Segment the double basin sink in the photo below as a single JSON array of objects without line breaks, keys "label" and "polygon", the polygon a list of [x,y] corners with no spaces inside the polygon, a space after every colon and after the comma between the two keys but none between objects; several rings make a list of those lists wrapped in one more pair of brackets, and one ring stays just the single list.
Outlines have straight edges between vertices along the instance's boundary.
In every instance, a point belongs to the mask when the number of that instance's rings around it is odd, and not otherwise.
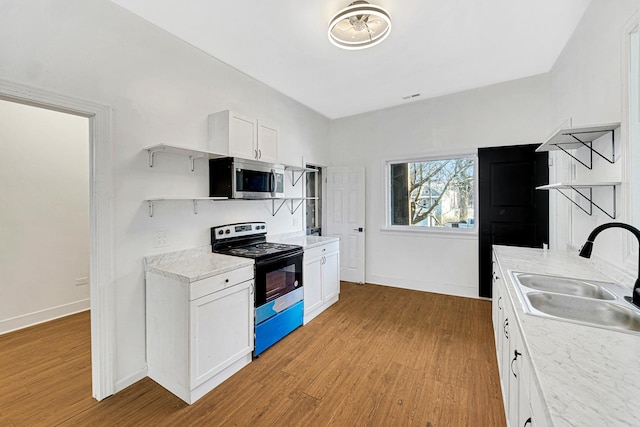
[{"label": "double basin sink", "polygon": [[585,280],[555,276],[510,271],[520,297],[526,312],[543,317],[597,326],[604,328],[635,333],[640,333],[640,309],[625,300],[625,296],[630,295],[632,291],[613,283]]}]

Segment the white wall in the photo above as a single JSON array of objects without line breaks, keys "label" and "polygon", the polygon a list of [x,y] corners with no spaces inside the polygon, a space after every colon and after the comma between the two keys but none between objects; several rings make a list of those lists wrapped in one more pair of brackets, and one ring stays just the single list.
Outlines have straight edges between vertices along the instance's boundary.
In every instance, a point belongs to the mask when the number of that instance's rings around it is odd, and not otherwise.
[{"label": "white wall", "polygon": [[390,160],[443,154],[476,153],[478,147],[541,143],[548,132],[549,84],[548,75],[541,75],[504,83],[337,120],[332,122],[332,165],[350,165],[363,164],[366,168],[366,280],[370,282],[406,288],[474,297],[478,297],[478,235],[465,236],[383,231],[385,206],[385,161]]},{"label": "white wall", "polygon": [[[280,126],[282,162],[300,164],[302,160],[327,165],[330,159],[328,119],[190,46],[106,0],[34,0],[27,2],[0,2],[0,78],[113,107],[114,183],[114,258],[116,334],[116,389],[121,389],[146,374],[145,349],[145,322],[143,256],[210,244],[209,227],[234,221],[266,220],[272,233],[302,230],[303,211],[299,210],[293,218],[284,207],[275,217],[271,216],[269,202],[244,201],[201,204],[198,215],[194,215],[190,202],[159,204],[153,218],[148,217],[144,198],[161,195],[206,196],[208,192],[207,166],[197,159],[195,172],[189,172],[187,159],[169,155],[160,155],[154,168],[147,167],[147,155],[143,147],[163,142],[205,148],[207,139],[207,114],[229,108],[250,116],[264,119]],[[168,248],[153,248],[154,234],[161,229],[168,232]]]},{"label": "white wall", "polygon": [[[571,117],[574,126],[623,121],[623,130],[626,125],[623,115],[623,95],[626,85],[622,79],[624,74],[622,67],[626,53],[623,46],[624,29],[638,8],[637,0],[593,0],[571,38],[550,72],[551,94],[550,122],[554,128]],[[561,196],[553,194],[551,199],[552,229],[556,248],[563,249],[569,245],[578,247],[582,245],[593,227],[612,220],[596,210],[591,217],[573,207]],[[596,180],[622,181],[624,186],[630,183],[624,171],[623,145],[628,143],[626,132],[616,132],[618,143],[616,147],[617,162],[611,165],[601,159],[595,159],[593,173],[575,163],[562,153],[554,153],[554,166],[551,170],[551,180],[563,181],[571,178],[571,169],[575,168],[575,180],[591,181],[595,175]],[[628,236],[622,230],[607,230],[598,237],[594,249],[594,254],[619,267],[629,270],[630,262],[638,264],[628,258]],[[617,208],[618,212],[617,221],[630,222],[629,212],[624,210],[626,204],[618,188]],[[609,207],[612,203],[610,189],[596,193],[597,202]],[[610,153],[608,137],[604,137],[594,145],[606,153]]]},{"label": "white wall", "polygon": [[76,279],[89,278],[89,119],[0,100],[0,202],[0,277],[2,281],[0,288],[0,334],[89,308],[89,290],[88,281],[76,287]]}]

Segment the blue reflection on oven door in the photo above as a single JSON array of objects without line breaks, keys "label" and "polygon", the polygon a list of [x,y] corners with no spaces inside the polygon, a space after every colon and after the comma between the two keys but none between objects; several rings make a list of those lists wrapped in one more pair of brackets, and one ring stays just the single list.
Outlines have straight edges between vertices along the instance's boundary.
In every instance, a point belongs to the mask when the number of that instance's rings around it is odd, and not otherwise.
[{"label": "blue reflection on oven door", "polygon": [[303,287],[300,287],[276,299],[256,308],[255,317],[255,324],[258,325],[279,313],[294,305],[296,303],[303,300]]}]

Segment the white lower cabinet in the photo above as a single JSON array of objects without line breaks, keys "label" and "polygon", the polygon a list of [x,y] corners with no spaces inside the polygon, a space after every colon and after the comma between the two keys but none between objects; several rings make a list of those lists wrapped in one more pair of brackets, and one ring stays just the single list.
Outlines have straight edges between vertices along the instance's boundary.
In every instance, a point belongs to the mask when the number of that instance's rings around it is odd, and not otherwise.
[{"label": "white lower cabinet", "polygon": [[[508,426],[517,427],[547,426],[546,420],[543,414],[544,410],[540,408],[536,409],[541,401],[537,393],[537,387],[533,386],[531,364],[515,314],[509,294],[504,282],[507,279],[500,267],[498,260],[494,254],[493,265],[493,291],[492,314],[495,335],[498,366],[501,382],[506,417]],[[532,399],[533,394],[538,400]],[[538,418],[533,414],[539,414]]]},{"label": "white lower cabinet", "polygon": [[186,283],[154,273],[147,273],[146,299],[147,303],[147,352],[148,376],[189,404],[193,403],[246,365],[251,362],[254,340],[253,266],[249,266],[191,283]]},{"label": "white lower cabinet", "polygon": [[307,323],[331,305],[338,301],[340,289],[339,270],[339,242],[332,242],[305,250],[304,254],[303,275],[304,303],[304,323]]}]

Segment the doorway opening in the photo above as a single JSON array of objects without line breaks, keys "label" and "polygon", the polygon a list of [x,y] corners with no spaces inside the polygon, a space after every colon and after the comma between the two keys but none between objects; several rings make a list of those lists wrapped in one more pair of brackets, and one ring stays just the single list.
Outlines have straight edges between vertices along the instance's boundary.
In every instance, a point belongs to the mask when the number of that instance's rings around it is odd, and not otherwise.
[{"label": "doorway opening", "polygon": [[306,172],[306,235],[322,235],[322,192],[323,186],[322,167],[315,165],[307,164],[306,168],[315,170],[315,172]]},{"label": "doorway opening", "polygon": [[112,206],[113,156],[111,144],[111,111],[110,107],[62,95],[36,88],[0,79],[0,100],[29,105],[88,118],[89,162],[89,290],[90,297],[92,394],[95,399],[101,400],[113,394],[115,389],[114,371],[113,366],[115,343],[115,329],[113,299],[113,238],[112,227],[113,221]]},{"label": "doorway opening", "polygon": [[5,281],[0,293],[0,334],[9,332],[90,309],[89,288],[89,118],[13,102],[0,100],[0,138],[4,152],[0,159],[0,203],[4,207],[0,213],[0,252],[4,261],[0,266],[0,275]]}]

